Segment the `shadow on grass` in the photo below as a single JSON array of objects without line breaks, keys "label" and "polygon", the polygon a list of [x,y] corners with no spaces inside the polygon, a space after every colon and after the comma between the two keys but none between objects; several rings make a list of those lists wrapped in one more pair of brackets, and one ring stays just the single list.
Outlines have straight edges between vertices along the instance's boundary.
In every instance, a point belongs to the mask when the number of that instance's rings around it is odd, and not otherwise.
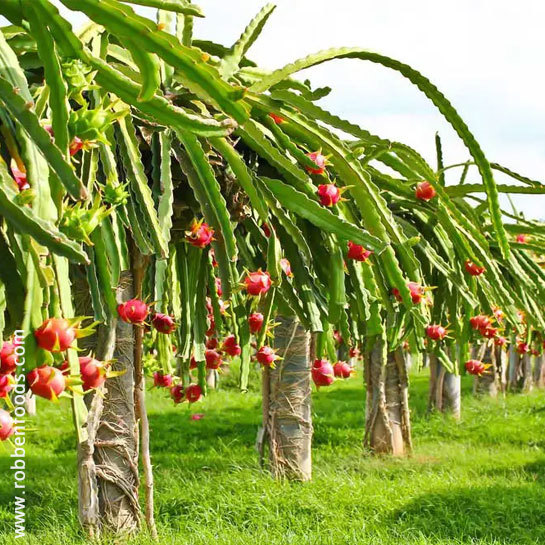
[{"label": "shadow on grass", "polygon": [[503,544],[545,543],[545,526],[543,522],[545,515],[545,490],[541,487],[526,483],[517,487],[496,486],[455,489],[445,492],[424,494],[389,516],[385,522],[395,527],[396,531],[403,535],[420,533],[431,540],[475,540],[479,539],[496,540]]}]

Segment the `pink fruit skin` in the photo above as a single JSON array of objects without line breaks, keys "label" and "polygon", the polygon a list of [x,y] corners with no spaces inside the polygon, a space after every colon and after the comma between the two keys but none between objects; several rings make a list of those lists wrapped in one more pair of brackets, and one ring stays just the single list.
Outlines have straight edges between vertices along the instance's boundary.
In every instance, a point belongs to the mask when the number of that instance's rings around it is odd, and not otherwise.
[{"label": "pink fruit skin", "polygon": [[152,320],[152,324],[156,330],[160,333],[165,334],[170,334],[174,332],[176,328],[176,324],[173,317],[165,314],[160,313],[156,313]]},{"label": "pink fruit skin", "polygon": [[223,364],[222,358],[220,353],[215,350],[206,350],[205,353],[206,369],[217,369]]},{"label": "pink fruit skin", "polygon": [[148,305],[139,299],[135,298],[118,305],[117,309],[120,317],[124,322],[134,324],[140,324],[145,321],[149,313],[149,309]]},{"label": "pink fruit skin", "polygon": [[208,337],[210,337],[214,335],[216,331],[215,326],[215,322],[214,318],[210,315],[208,318],[209,322],[209,327],[205,334]]},{"label": "pink fruit skin", "polygon": [[175,404],[177,404],[182,403],[185,399],[185,391],[183,385],[179,384],[178,384],[171,387],[170,392],[171,397],[173,400]]},{"label": "pink fruit skin", "polygon": [[202,396],[202,391],[201,387],[197,384],[191,384],[187,387],[186,392],[186,398],[189,403],[194,403],[200,400]]},{"label": "pink fruit skin", "polygon": [[474,375],[478,375],[480,376],[485,370],[484,364],[481,361],[477,360],[470,360],[465,363],[465,365],[466,371],[470,374]]},{"label": "pink fruit skin", "polygon": [[270,273],[259,270],[257,272],[253,272],[249,273],[245,279],[245,284],[248,295],[257,296],[267,293],[266,292],[270,289],[271,285]]},{"label": "pink fruit skin", "polygon": [[488,327],[480,328],[479,330],[480,334],[489,339],[496,337],[498,333],[498,328],[497,328],[490,326],[486,326]]},{"label": "pink fruit skin", "polygon": [[281,258],[280,261],[280,265],[283,271],[286,276],[291,277],[293,276],[293,274],[289,260],[285,258]]},{"label": "pink fruit skin", "polygon": [[478,315],[471,318],[470,317],[470,322],[472,329],[476,330],[480,330],[489,327],[491,324],[491,318],[485,315]]},{"label": "pink fruit skin", "polygon": [[218,346],[218,339],[214,337],[210,338],[209,338],[206,343],[206,348],[209,349],[213,350],[217,348]]},{"label": "pink fruit skin", "polygon": [[334,379],[334,370],[332,365],[328,360],[320,359],[315,359],[311,372],[312,378],[314,382],[317,387],[328,386],[333,383]]},{"label": "pink fruit skin", "polygon": [[16,364],[17,357],[15,351],[16,346],[12,343],[8,341],[4,341],[2,347],[0,351],[0,373],[5,374],[13,373],[16,369],[17,365]]},{"label": "pink fruit skin", "polygon": [[503,337],[500,336],[500,337],[495,338],[494,342],[495,346],[504,346],[508,343],[507,338]]},{"label": "pink fruit skin", "polygon": [[186,240],[192,245],[198,248],[202,249],[209,245],[213,241],[214,230],[206,223],[193,222],[191,229],[186,236]]},{"label": "pink fruit skin", "polygon": [[426,334],[430,339],[435,340],[435,341],[444,339],[447,333],[446,329],[443,326],[439,325],[431,325],[426,328]]},{"label": "pink fruit skin", "polygon": [[0,441],[4,441],[8,439],[15,432],[14,427],[14,423],[13,419],[9,413],[9,412],[3,409],[0,409]]},{"label": "pink fruit skin", "polygon": [[257,360],[261,365],[266,366],[272,366],[278,358],[274,350],[269,346],[262,346],[257,352],[255,356]]},{"label": "pink fruit skin", "polygon": [[64,319],[54,318],[49,318],[37,329],[33,332],[39,347],[52,352],[61,352],[67,350],[72,344],[76,337],[76,329],[70,325],[68,321]]},{"label": "pink fruit skin", "polygon": [[326,157],[322,155],[319,151],[308,153],[307,152],[307,156],[314,162],[316,166],[315,168],[307,166],[305,166],[306,171],[311,174],[320,175],[325,172],[326,161]]},{"label": "pink fruit skin", "polygon": [[327,207],[331,207],[337,204],[341,197],[341,193],[339,189],[333,184],[322,184],[318,186],[317,193],[320,199],[321,204]]},{"label": "pink fruit skin", "polygon": [[215,280],[216,290],[218,297],[221,297],[223,294],[221,279],[218,277],[216,277]]},{"label": "pink fruit skin", "polygon": [[161,372],[157,371],[153,373],[154,385],[155,387],[159,387],[170,388],[173,382],[173,378],[170,374],[166,374],[166,375]]},{"label": "pink fruit skin", "polygon": [[373,252],[364,248],[364,247],[349,240],[348,247],[347,258],[350,259],[362,262],[365,262]]},{"label": "pink fruit skin", "polygon": [[15,181],[20,191],[31,188],[29,184],[28,184],[26,172],[21,171],[17,167],[13,161],[11,168],[12,173]]},{"label": "pink fruit skin", "polygon": [[251,333],[254,334],[260,331],[263,325],[264,318],[263,314],[259,313],[253,313],[249,316],[248,320]]},{"label": "pink fruit skin", "polygon": [[84,143],[79,137],[75,136],[71,142],[69,146],[69,150],[70,156],[72,156],[78,153],[83,147]]},{"label": "pink fruit skin", "polygon": [[345,379],[350,378],[353,372],[352,367],[348,363],[343,361],[338,361],[333,367],[335,377]]},{"label": "pink fruit skin", "polygon": [[240,355],[242,351],[240,345],[238,345],[237,341],[234,335],[229,335],[224,341],[222,347],[225,352],[229,355],[233,357]]},{"label": "pink fruit skin", "polygon": [[[415,304],[419,304],[424,296],[424,288],[415,282],[408,282],[407,286],[410,292],[412,301]],[[402,297],[400,292],[398,288],[393,288],[392,293],[398,301],[402,302]]]},{"label": "pink fruit skin", "polygon": [[83,382],[82,386],[84,391],[87,391],[98,388],[103,385],[106,379],[106,372],[101,362],[91,357],[87,356],[79,358],[80,370],[81,378]]},{"label": "pink fruit skin", "polygon": [[60,370],[54,367],[43,365],[34,369],[27,374],[27,380],[31,390],[34,394],[49,400],[59,396],[66,389],[66,381],[64,376]]},{"label": "pink fruit skin", "polygon": [[12,391],[15,385],[15,380],[11,374],[0,375],[0,398],[7,398],[8,394]]}]

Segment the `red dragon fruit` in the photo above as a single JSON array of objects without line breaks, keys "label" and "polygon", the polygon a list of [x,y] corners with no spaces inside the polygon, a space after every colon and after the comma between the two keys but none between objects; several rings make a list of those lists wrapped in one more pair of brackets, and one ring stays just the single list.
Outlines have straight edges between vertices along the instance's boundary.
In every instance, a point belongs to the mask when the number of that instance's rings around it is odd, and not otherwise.
[{"label": "red dragon fruit", "polygon": [[436,196],[436,192],[432,185],[428,181],[425,181],[417,183],[415,193],[416,198],[426,202],[432,200]]},{"label": "red dragon fruit", "polygon": [[12,391],[16,383],[13,375],[9,374],[0,375],[0,398],[7,398],[9,393]]},{"label": "red dragon fruit", "polygon": [[8,341],[4,341],[2,347],[0,351],[0,373],[5,374],[13,373],[16,369],[17,356],[15,353],[16,345]]},{"label": "red dragon fruit", "polygon": [[259,332],[263,326],[264,318],[263,313],[255,312],[249,315],[248,321],[251,334],[255,334]]},{"label": "red dragon fruit", "polygon": [[124,303],[118,305],[117,310],[120,317],[124,322],[132,324],[143,324],[149,313],[149,306],[141,300],[136,298],[133,298]]},{"label": "red dragon fruit", "polygon": [[[410,292],[412,301],[415,304],[419,304],[424,296],[425,295],[424,288],[415,282],[408,282],[407,286]],[[398,288],[393,288],[392,293],[397,301],[402,302],[402,297],[400,292]]]},{"label": "red dragon fruit", "polygon": [[214,337],[210,337],[212,338],[208,338],[206,342],[206,348],[209,349],[213,350],[217,348],[218,346],[218,339]]},{"label": "red dragon fruit", "polygon": [[255,357],[258,362],[265,367],[269,367],[274,368],[276,363],[274,362],[281,358],[276,354],[275,350],[270,347],[271,346],[263,346],[256,352]]},{"label": "red dragon fruit", "polygon": [[270,289],[271,285],[271,281],[270,274],[259,269],[258,271],[254,272],[250,272],[246,277],[244,281],[246,288],[247,294],[254,296],[259,296],[266,293]]},{"label": "red dragon fruit", "polygon": [[320,175],[325,172],[326,162],[326,156],[322,155],[320,151],[314,152],[305,154],[314,162],[316,166],[314,168],[310,166],[305,166],[306,171],[311,174]]},{"label": "red dragon fruit", "polygon": [[33,332],[36,339],[38,346],[43,349],[52,352],[61,352],[70,348],[77,335],[77,330],[68,320],[57,318],[49,318],[37,329]]},{"label": "red dragon fruit", "polygon": [[193,220],[190,230],[186,232],[186,241],[192,245],[198,248],[202,249],[209,245],[213,239],[214,231],[206,222]]},{"label": "red dragon fruit", "polygon": [[486,270],[486,268],[485,267],[481,267],[477,265],[469,260],[466,260],[464,265],[466,272],[472,276],[479,276],[483,274]]},{"label": "red dragon fruit", "polygon": [[[98,388],[103,385],[107,377],[107,372],[104,364],[101,362],[89,356],[79,357],[80,373],[83,384],[82,386],[84,391],[87,391]],[[68,361],[64,363],[68,365]]]},{"label": "red dragon fruit", "polygon": [[325,359],[316,359],[313,364],[311,371],[312,378],[314,382],[317,387],[328,386],[333,383],[335,375],[333,367],[329,361]]},{"label": "red dragon fruit", "polygon": [[205,334],[208,337],[212,337],[216,332],[216,330],[215,321],[212,315],[209,315],[208,318],[209,322],[209,326]]},{"label": "red dragon fruit", "polygon": [[9,412],[3,409],[0,409],[0,441],[5,441],[15,433],[14,425],[14,421]]},{"label": "red dragon fruit", "polygon": [[18,187],[19,191],[23,191],[30,188],[30,186],[27,180],[27,176],[26,171],[19,169],[15,161],[12,161],[11,166],[11,171],[14,179]]},{"label": "red dragon fruit", "polygon": [[488,327],[480,328],[479,330],[480,334],[484,337],[490,339],[494,338],[498,335],[499,329],[495,327],[491,326],[486,326]]},{"label": "red dragon fruit", "polygon": [[494,307],[493,310],[493,314],[495,318],[498,322],[501,322],[503,320],[504,316],[504,312],[498,307]]},{"label": "red dragon fruit", "polygon": [[222,283],[220,278],[216,276],[215,280],[216,292],[218,297],[221,297],[223,294]]},{"label": "red dragon fruit", "polygon": [[152,323],[154,327],[159,333],[166,334],[170,334],[174,332],[176,328],[176,324],[174,318],[169,315],[161,313],[155,313],[152,319]]},{"label": "red dragon fruit", "polygon": [[350,377],[354,371],[352,367],[348,363],[344,361],[338,361],[333,367],[335,377],[340,378],[346,379]]},{"label": "red dragon fruit", "polygon": [[202,388],[197,384],[191,384],[187,386],[186,391],[186,398],[189,403],[193,403],[197,402],[201,399],[202,395]]},{"label": "red dragon fruit", "polygon": [[364,248],[364,247],[351,241],[348,241],[348,247],[347,258],[361,262],[365,262],[373,252]]},{"label": "red dragon fruit", "polygon": [[322,184],[318,186],[317,193],[320,199],[320,203],[324,206],[331,207],[337,204],[341,198],[341,192],[337,186],[333,184]]},{"label": "red dragon fruit", "polygon": [[349,351],[349,357],[352,359],[358,359],[361,355],[361,353],[358,347],[351,347]]},{"label": "red dragon fruit", "polygon": [[173,400],[176,405],[185,401],[185,390],[182,384],[178,384],[173,386],[170,388],[170,395]]},{"label": "red dragon fruit", "polygon": [[506,346],[508,341],[507,342],[507,338],[500,336],[499,336],[495,338],[494,341],[495,346]]},{"label": "red dragon fruit", "polygon": [[481,376],[486,370],[487,366],[482,361],[471,359],[473,360],[468,360],[465,364],[465,368],[468,373],[472,375]]},{"label": "red dragon fruit", "polygon": [[218,369],[223,363],[221,355],[218,351],[214,350],[206,350],[205,353],[206,369]]},{"label": "red dragon fruit", "polygon": [[34,369],[27,374],[27,381],[32,392],[36,395],[49,400],[56,400],[59,395],[66,389],[66,381],[65,377],[59,369],[47,365],[43,365]]},{"label": "red dragon fruit", "polygon": [[471,318],[470,319],[470,324],[473,330],[480,330],[490,326],[491,324],[491,319],[489,316],[483,315],[477,315]]},{"label": "red dragon fruit", "polygon": [[75,136],[72,140],[69,146],[69,150],[70,156],[73,156],[79,152],[84,146],[84,142],[79,137]]},{"label": "red dragon fruit", "polygon": [[446,328],[442,326],[437,324],[429,325],[426,329],[426,336],[432,340],[437,341],[441,340],[445,338],[447,334]]},{"label": "red dragon fruit", "polygon": [[235,335],[230,335],[224,339],[222,346],[222,350],[229,355],[233,357],[240,355],[242,351],[240,346],[237,342]]},{"label": "red dragon fruit", "polygon": [[261,228],[264,234],[267,238],[270,238],[271,234],[271,229],[267,222],[263,222],[261,225]]},{"label": "red dragon fruit", "polygon": [[161,388],[170,388],[173,383],[173,379],[172,375],[163,373],[159,371],[154,371],[153,376],[154,386]]}]

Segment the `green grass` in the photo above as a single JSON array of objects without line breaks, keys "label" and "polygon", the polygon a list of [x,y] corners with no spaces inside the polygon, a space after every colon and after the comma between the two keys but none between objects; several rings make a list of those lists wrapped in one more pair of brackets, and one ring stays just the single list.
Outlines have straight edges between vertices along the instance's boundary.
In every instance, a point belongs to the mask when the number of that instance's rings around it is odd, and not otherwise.
[{"label": "green grass", "polygon": [[[516,544],[545,543],[545,397],[542,392],[509,396],[506,400],[472,399],[469,381],[464,382],[463,418],[460,424],[439,415],[426,415],[427,376],[412,377],[411,394],[415,451],[409,459],[371,458],[362,453],[363,394],[359,377],[314,394],[314,477],[311,483],[301,484],[274,482],[258,465],[253,445],[260,418],[260,396],[254,390],[244,396],[232,390],[215,392],[191,410],[206,413],[202,421],[189,421],[189,407],[174,407],[161,391],[149,393],[153,459],[156,483],[156,508],[161,544],[256,544],[322,544],[438,545],[449,544]],[[41,402],[27,457],[27,521],[28,543],[48,545],[87,544],[78,527],[76,468],[68,403],[64,401],[60,407]],[[8,456],[0,455],[0,544],[12,544],[13,488]],[[133,543],[151,543],[144,535]]]}]

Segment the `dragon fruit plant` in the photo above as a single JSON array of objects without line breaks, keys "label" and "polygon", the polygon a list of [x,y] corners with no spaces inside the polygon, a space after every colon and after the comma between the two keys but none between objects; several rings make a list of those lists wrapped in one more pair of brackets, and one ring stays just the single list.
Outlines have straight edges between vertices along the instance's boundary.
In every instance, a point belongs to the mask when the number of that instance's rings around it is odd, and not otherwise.
[{"label": "dragon fruit plant", "polygon": [[[359,48],[337,48],[309,56],[272,71],[261,70],[248,55],[275,6],[265,6],[230,47],[192,36],[193,20],[204,12],[188,0],[60,0],[64,7],[87,15],[94,24],[76,32],[50,0],[1,0],[0,13],[13,24],[0,30],[0,275],[1,389],[6,407],[11,391],[15,362],[10,337],[16,329],[25,331],[26,369],[30,389],[47,400],[61,396],[69,380],[80,454],[92,452],[88,425],[115,424],[122,442],[140,425],[144,480],[151,484],[144,373],[177,405],[198,403],[207,393],[206,376],[231,358],[239,360],[239,388],[246,391],[252,373],[261,372],[264,382],[291,362],[275,319],[284,316],[301,326],[301,343],[308,343],[308,331],[317,334],[320,344],[315,363],[303,362],[309,401],[311,376],[326,396],[336,376],[346,378],[351,370],[338,359],[334,334],[337,330],[347,351],[364,351],[368,392],[381,392],[392,372],[400,390],[385,403],[400,403],[408,423],[407,369],[399,358],[406,340],[415,358],[429,350],[454,374],[464,367],[472,344],[519,336],[534,344],[545,327],[543,311],[535,302],[543,299],[543,272],[534,259],[545,239],[523,218],[505,225],[493,173],[497,169],[520,180],[521,176],[489,162],[469,128],[443,94],[424,75],[400,61]],[[296,72],[340,57],[376,63],[400,73],[436,106],[464,142],[470,156],[460,180],[474,167],[479,183],[446,185],[440,142],[436,168],[406,145],[384,139],[324,109],[317,101],[330,91],[296,79]],[[84,489],[79,497],[102,507],[97,511],[80,504],[81,523],[93,537],[118,518],[119,497],[98,503],[96,489]],[[123,513],[124,526],[108,530],[135,533],[139,527],[138,477],[127,463],[112,469],[134,486],[120,488],[132,510]],[[381,402],[368,406],[366,440],[372,451],[373,425],[388,416]],[[493,306],[504,310],[503,323],[472,329],[470,317],[493,314]],[[83,392],[104,396],[103,408],[89,415]],[[146,522],[156,536],[151,485],[146,487]],[[2,409],[0,440],[12,435],[11,415]],[[158,9],[156,21],[137,14],[131,3]],[[105,483],[99,473],[80,480],[81,488],[95,478],[100,491]],[[486,200],[473,209],[473,193],[486,195]],[[83,344],[93,352],[82,361],[78,352]],[[99,441],[91,456],[102,456]],[[532,232],[531,239],[514,238]]]}]

